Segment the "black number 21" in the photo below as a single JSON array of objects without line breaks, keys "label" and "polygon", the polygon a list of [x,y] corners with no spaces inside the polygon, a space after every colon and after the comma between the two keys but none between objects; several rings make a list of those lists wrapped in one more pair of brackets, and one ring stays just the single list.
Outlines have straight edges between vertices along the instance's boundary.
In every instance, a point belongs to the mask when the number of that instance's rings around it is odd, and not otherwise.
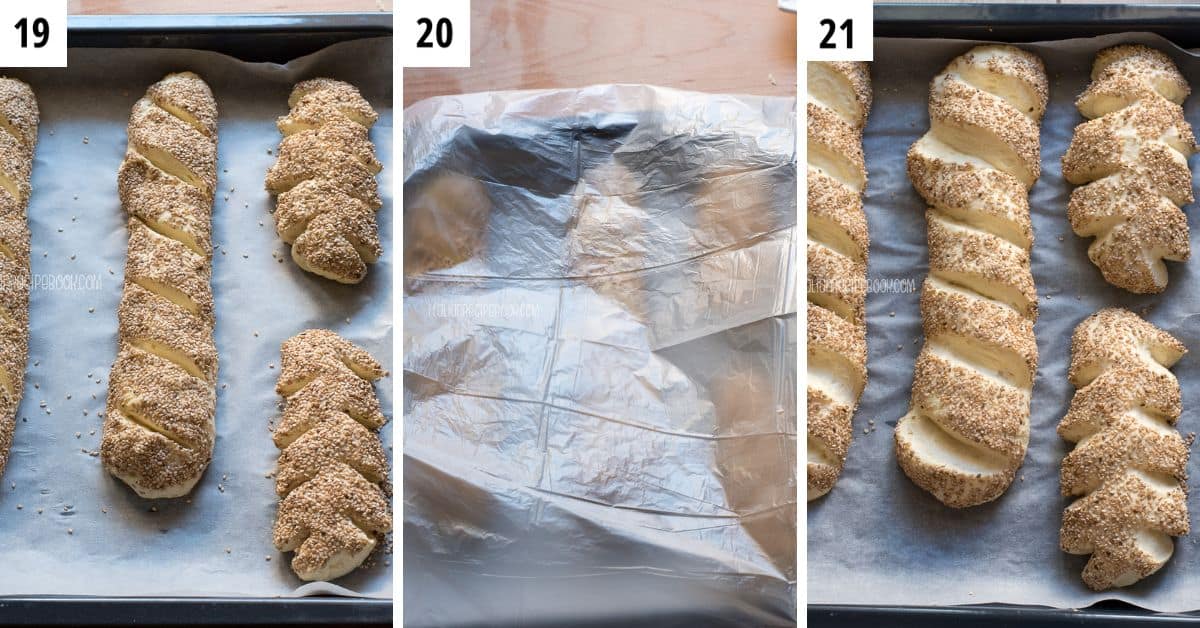
[{"label": "black number 21", "polygon": [[[48,21],[44,18],[34,18],[32,25],[32,30],[35,40],[33,46],[36,48],[44,47],[48,42],[49,34],[49,28]],[[27,48],[29,44],[28,40],[29,32],[29,27],[28,18],[22,18],[13,26],[21,33],[21,48]]]},{"label": "black number 21", "polygon": [[837,29],[843,30],[846,35],[846,49],[853,48],[852,19],[846,19],[838,28],[834,20],[826,18],[820,21],[820,25],[827,29],[826,34],[818,46],[822,49],[833,49],[838,46],[831,41]]}]

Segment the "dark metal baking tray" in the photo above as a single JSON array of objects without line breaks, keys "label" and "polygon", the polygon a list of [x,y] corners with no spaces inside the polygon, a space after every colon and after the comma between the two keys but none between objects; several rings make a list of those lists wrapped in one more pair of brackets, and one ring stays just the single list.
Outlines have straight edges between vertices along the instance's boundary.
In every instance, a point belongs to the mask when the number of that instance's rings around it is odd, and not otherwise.
[{"label": "dark metal baking tray", "polygon": [[[144,47],[211,49],[248,61],[285,62],[341,41],[392,35],[391,13],[343,13],[339,14],[184,15],[73,16],[68,19],[68,47]],[[73,626],[190,625],[260,626],[283,625],[390,625],[392,621],[392,600],[327,597],[285,598],[213,598],[47,597],[0,597],[0,626],[69,625]]]},{"label": "dark metal baking tray", "polygon": [[[876,5],[874,9],[874,35],[878,37],[914,37],[1026,42],[1085,37],[1124,32],[1154,32],[1185,48],[1200,48],[1200,4],[1182,5],[1091,4],[1087,5],[969,4],[910,3]],[[809,626],[887,626],[891,628],[935,628],[943,626],[969,626],[981,628],[1020,626],[1088,626],[1092,628],[1150,625],[1200,625],[1200,614],[1156,614],[1119,601],[1108,601],[1083,609],[1058,609],[1001,605],[922,607],[856,605],[808,605],[807,614]]]}]

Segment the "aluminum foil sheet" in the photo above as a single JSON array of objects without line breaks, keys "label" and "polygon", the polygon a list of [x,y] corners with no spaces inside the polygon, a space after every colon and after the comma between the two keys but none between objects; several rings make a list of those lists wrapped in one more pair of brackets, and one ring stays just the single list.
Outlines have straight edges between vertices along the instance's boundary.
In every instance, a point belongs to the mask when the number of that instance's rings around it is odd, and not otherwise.
[{"label": "aluminum foil sheet", "polygon": [[647,86],[604,85],[586,88],[446,96],[416,103],[405,111],[404,551],[406,625],[531,624],[694,618],[752,625],[794,624],[796,503],[795,99],[689,93]]},{"label": "aluminum foil sheet", "polygon": [[[1062,178],[1061,159],[1081,118],[1073,100],[1086,88],[1096,51],[1121,43],[1143,43],[1170,54],[1193,87],[1200,88],[1200,57],[1151,34],[1125,34],[1030,44],[1026,47],[1044,59],[1050,81],[1050,102],[1041,127],[1041,176],[1029,195],[1035,235],[1031,267],[1040,298],[1036,335],[1041,358],[1032,396],[1031,436],[1027,456],[1011,488],[995,502],[964,510],[947,509],[907,479],[897,465],[893,450],[893,427],[909,406],[913,364],[922,344],[918,292],[927,270],[925,205],[905,177],[905,151],[928,129],[927,102],[929,80],[947,63],[977,41],[877,39],[872,70],[875,98],[864,141],[869,179],[865,202],[871,237],[868,306],[869,380],[855,419],[854,437],[844,474],[829,496],[808,506],[808,603],[897,605],[1020,604],[1070,608],[1084,607],[1104,599],[1120,599],[1155,611],[1178,612],[1200,610],[1200,532],[1196,528],[1196,478],[1200,478],[1200,455],[1193,450],[1190,465],[1192,535],[1176,540],[1174,556],[1160,572],[1128,588],[1101,593],[1090,592],[1079,578],[1087,557],[1064,554],[1059,548],[1060,516],[1070,500],[1060,496],[1059,463],[1072,446],[1055,433],[1076,389],[1067,380],[1071,333],[1084,318],[1106,306],[1128,307],[1181,340],[1191,351],[1173,369],[1183,388],[1183,412],[1177,427],[1185,436],[1200,429],[1200,261],[1169,263],[1170,286],[1160,295],[1133,295],[1107,284],[1086,254],[1090,239],[1074,236],[1065,214],[1072,187]],[[1183,105],[1188,122],[1200,132],[1200,97],[1194,92]],[[1200,215],[1193,204],[1185,208],[1194,235],[1200,227]],[[1194,182],[1200,158],[1191,158]]]},{"label": "aluminum foil sheet", "polygon": [[[389,246],[363,285],[345,287],[304,272],[291,261],[289,248],[276,235],[264,178],[281,138],[273,121],[286,112],[291,85],[312,76],[329,76],[355,83],[381,115],[371,134],[384,169],[378,180],[384,205],[379,214],[383,242],[391,235],[392,119],[391,38],[341,43],[285,65],[246,62],[207,51],[160,49],[71,49],[68,69],[17,69],[8,74],[29,82],[39,101],[42,119],[28,212],[32,236],[31,344],[25,391],[8,466],[0,482],[0,607],[5,596],[72,595],[141,596],[288,596],[322,592],[388,598],[392,595],[391,555],[380,552],[371,566],[330,584],[301,582],[289,569],[290,555],[277,552],[270,541],[277,501],[272,474],[278,455],[268,427],[280,415],[275,389],[281,341],[308,327],[327,327],[364,347],[391,370],[393,251]],[[217,320],[215,336],[220,359],[214,460],[187,499],[145,501],[104,472],[98,456],[109,371],[117,352],[117,305],[120,299],[127,239],[126,218],[117,196],[116,174],[126,149],[126,129],[132,104],[165,73],[187,69],[199,73],[211,86],[219,108],[218,185],[213,214],[215,249],[212,280]],[[375,385],[386,414],[392,410],[392,378]],[[383,429],[385,445],[391,445],[391,429]]]}]

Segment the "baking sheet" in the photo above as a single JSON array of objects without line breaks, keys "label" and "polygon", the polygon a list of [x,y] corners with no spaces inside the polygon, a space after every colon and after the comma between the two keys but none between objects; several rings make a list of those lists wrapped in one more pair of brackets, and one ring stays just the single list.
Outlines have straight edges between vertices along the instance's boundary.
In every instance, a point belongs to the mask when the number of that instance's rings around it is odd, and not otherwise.
[{"label": "baking sheet", "polygon": [[[340,43],[284,66],[246,63],[208,51],[159,49],[71,49],[67,69],[14,70],[10,75],[29,81],[38,97],[42,118],[29,210],[32,244],[31,344],[26,386],[11,455],[0,492],[0,595],[285,596],[325,592],[386,598],[391,596],[391,555],[379,552],[374,565],[330,584],[302,584],[289,569],[290,556],[275,552],[270,539],[277,501],[271,478],[277,456],[267,425],[279,415],[275,391],[280,341],[308,327],[328,327],[361,345],[390,369],[392,340],[391,287],[393,251],[388,247],[363,284],[347,288],[300,271],[273,230],[272,201],[262,183],[280,139],[273,120],[287,111],[287,95],[296,80],[328,75],[355,83],[381,115],[371,134],[384,169],[378,179],[384,204],[378,215],[382,240],[391,241],[392,143],[391,38]],[[216,300],[216,339],[220,362],[215,454],[208,471],[187,499],[147,502],[104,472],[98,456],[108,371],[116,355],[116,308],[120,299],[127,234],[116,188],[116,173],[126,148],[125,130],[132,104],[163,74],[187,69],[198,72],[212,87],[219,107],[218,188],[213,217],[215,250],[212,283]],[[391,411],[391,377],[375,386],[386,413]],[[381,431],[390,451],[391,429]]]},{"label": "baking sheet", "polygon": [[449,96],[422,101],[405,110],[405,249],[411,253],[439,234],[477,243],[459,263],[405,279],[405,623],[412,626],[575,622],[694,618],[748,625],[794,625],[796,488],[795,143],[795,99],[711,95],[632,85],[602,85],[588,88]]},{"label": "baking sheet", "polygon": [[[928,605],[1006,603],[1080,608],[1105,599],[1120,599],[1155,611],[1178,612],[1200,609],[1195,592],[1200,581],[1200,532],[1177,541],[1173,559],[1157,574],[1129,588],[1103,593],[1091,593],[1079,578],[1087,557],[1064,554],[1057,546],[1061,512],[1070,501],[1059,496],[1059,465],[1070,446],[1054,432],[1075,391],[1066,378],[1071,335],[1077,323],[1104,306],[1122,306],[1135,311],[1182,340],[1193,351],[1173,369],[1183,387],[1183,413],[1177,425],[1183,434],[1200,431],[1200,389],[1192,385],[1200,376],[1200,279],[1193,263],[1168,263],[1171,283],[1162,295],[1134,296],[1105,283],[1085,252],[1091,240],[1074,236],[1065,217],[1071,186],[1062,179],[1060,161],[1081,118],[1072,102],[1087,84],[1095,52],[1118,43],[1145,43],[1170,54],[1193,86],[1200,86],[1200,58],[1152,34],[1124,34],[1024,45],[1044,59],[1050,80],[1050,103],[1041,127],[1042,175],[1029,195],[1035,235],[1031,266],[1041,302],[1036,328],[1041,363],[1034,386],[1029,449],[1018,477],[1004,496],[989,504],[965,510],[950,510],[911,483],[898,468],[893,451],[893,427],[909,406],[913,364],[920,347],[919,289],[927,269],[925,206],[906,178],[905,157],[908,147],[928,130],[927,95],[929,81],[951,58],[969,49],[974,42],[918,39],[876,39],[872,73],[876,98],[864,139],[870,180],[865,201],[871,236],[870,274],[873,289],[868,296],[869,381],[854,421],[854,439],[843,476],[829,496],[808,506],[808,601],[814,604]],[[1200,96],[1185,101],[1186,118],[1196,129],[1200,123]],[[1200,475],[1200,455],[1190,461],[1191,489]],[[1186,208],[1193,233],[1200,223],[1194,204]],[[1194,174],[1200,161],[1191,159]]]}]

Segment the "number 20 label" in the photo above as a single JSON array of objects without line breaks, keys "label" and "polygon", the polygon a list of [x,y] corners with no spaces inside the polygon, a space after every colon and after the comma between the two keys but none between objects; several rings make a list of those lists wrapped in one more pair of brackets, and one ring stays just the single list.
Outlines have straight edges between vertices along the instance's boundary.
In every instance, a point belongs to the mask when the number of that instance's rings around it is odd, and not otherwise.
[{"label": "number 20 label", "polygon": [[396,36],[403,67],[470,67],[470,53],[471,17],[469,0],[406,0],[397,6]]}]

